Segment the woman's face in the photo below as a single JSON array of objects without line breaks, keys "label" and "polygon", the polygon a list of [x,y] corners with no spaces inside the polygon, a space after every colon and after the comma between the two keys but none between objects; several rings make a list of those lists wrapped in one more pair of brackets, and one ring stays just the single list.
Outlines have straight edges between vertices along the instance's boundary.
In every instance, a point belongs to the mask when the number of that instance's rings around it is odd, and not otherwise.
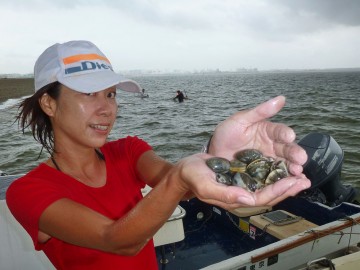
[{"label": "woman's face", "polygon": [[52,118],[52,123],[54,132],[55,148],[60,145],[64,147],[81,146],[96,148],[101,147],[106,141],[115,121],[117,112],[116,93],[116,88],[112,87],[95,93],[87,94],[78,92],[64,86],[62,86],[59,98],[55,102],[55,107],[54,114]]}]

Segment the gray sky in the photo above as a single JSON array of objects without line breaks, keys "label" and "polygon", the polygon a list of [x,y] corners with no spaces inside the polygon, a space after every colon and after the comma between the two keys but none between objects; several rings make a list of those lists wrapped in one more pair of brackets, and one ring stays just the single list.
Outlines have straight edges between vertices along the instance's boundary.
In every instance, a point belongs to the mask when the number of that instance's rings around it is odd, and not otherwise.
[{"label": "gray sky", "polygon": [[137,69],[171,71],[175,69],[190,71],[208,69],[234,70],[238,68],[279,69],[340,68],[360,67],[360,0],[195,0],[71,0],[0,0],[0,73],[32,73],[34,63],[39,55],[48,47],[54,43],[77,39],[91,40],[106,54],[117,71]]}]

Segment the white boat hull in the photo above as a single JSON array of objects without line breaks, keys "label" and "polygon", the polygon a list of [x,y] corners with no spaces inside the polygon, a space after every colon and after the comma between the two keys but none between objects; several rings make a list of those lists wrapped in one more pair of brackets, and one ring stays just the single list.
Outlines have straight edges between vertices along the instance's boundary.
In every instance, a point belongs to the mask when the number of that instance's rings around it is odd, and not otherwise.
[{"label": "white boat hull", "polygon": [[[307,262],[323,257],[327,257],[332,258],[344,255],[350,246],[357,245],[360,241],[360,214],[352,215],[353,221],[337,221],[318,227],[311,231],[306,232],[290,237],[251,252],[246,253],[207,267],[202,268],[208,270],[228,270],[232,269],[236,270],[249,269],[254,270],[258,269],[275,270],[282,270],[299,269],[306,266]],[[359,252],[356,256],[360,257]]]}]

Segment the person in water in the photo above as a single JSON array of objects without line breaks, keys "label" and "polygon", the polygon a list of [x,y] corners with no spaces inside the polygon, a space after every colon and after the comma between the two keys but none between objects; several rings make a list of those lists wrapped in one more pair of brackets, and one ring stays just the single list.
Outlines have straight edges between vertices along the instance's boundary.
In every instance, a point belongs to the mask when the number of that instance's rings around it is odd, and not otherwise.
[{"label": "person in water", "polygon": [[[295,136],[294,130],[283,124],[266,121],[282,109],[285,103],[284,96],[276,97],[253,108],[235,113],[217,126],[208,145],[207,153],[197,153],[172,164],[156,154],[148,143],[137,137],[129,136],[108,142],[108,136],[117,118],[118,108],[116,101],[117,89],[127,90],[135,85],[114,72],[112,65],[106,57],[93,43],[86,41],[70,41],[62,44],[55,44],[44,51],[36,61],[34,69],[35,93],[20,103],[18,121],[24,133],[29,126],[34,137],[49,153],[49,157],[28,173],[11,184],[6,193],[6,201],[11,212],[32,238],[36,250],[43,250],[56,269],[149,269],[158,269],[152,237],[172,214],[180,201],[196,197],[205,202],[226,209],[253,206],[272,205],[309,187],[311,182],[302,174],[302,166],[307,160],[306,152],[294,142]],[[285,159],[292,175],[253,194],[239,187],[227,186],[218,183],[214,174],[204,161],[213,156],[231,159],[236,151],[248,148],[256,148],[270,156]],[[146,184],[153,188],[143,199],[141,190]]]},{"label": "person in water", "polygon": [[182,91],[178,90],[177,91],[176,93],[178,94],[172,99],[174,100],[178,99],[179,104],[180,103],[183,102],[186,97],[184,95]]}]

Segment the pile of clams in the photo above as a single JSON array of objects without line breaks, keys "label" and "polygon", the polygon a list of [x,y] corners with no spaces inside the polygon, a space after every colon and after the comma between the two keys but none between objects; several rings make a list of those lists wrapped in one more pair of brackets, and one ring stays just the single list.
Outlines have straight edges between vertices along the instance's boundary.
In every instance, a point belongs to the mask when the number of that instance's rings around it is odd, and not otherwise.
[{"label": "pile of clams", "polygon": [[216,173],[216,180],[220,183],[227,185],[239,186],[249,191],[253,192],[266,186],[274,183],[279,180],[288,176],[289,174],[285,162],[282,160],[275,160],[270,157],[266,157],[259,151],[255,149],[248,149],[237,152],[235,155],[235,159],[231,161],[220,157],[215,157],[207,159],[206,162],[207,166]]}]

